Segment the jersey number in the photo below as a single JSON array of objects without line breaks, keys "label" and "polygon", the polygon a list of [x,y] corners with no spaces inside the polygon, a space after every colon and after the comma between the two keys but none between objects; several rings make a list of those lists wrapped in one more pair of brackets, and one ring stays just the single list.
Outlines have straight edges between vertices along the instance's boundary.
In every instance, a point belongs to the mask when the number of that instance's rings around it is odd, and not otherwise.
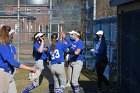
[{"label": "jersey number", "polygon": [[57,50],[54,50],[54,54],[53,52],[51,59],[54,60],[55,58],[59,58],[60,57],[59,50],[55,49]]}]

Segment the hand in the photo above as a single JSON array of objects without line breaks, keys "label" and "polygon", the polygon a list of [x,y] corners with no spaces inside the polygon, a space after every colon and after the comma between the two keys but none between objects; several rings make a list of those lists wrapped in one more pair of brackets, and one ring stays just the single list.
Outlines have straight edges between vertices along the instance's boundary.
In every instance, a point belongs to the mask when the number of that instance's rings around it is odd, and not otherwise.
[{"label": "hand", "polygon": [[33,82],[34,81],[38,79],[42,71],[42,69],[37,69],[36,72],[30,72],[28,75],[28,79]]},{"label": "hand", "polygon": [[44,41],[45,40],[41,37],[38,37],[40,42]]},{"label": "hand", "polygon": [[31,71],[34,72],[38,71],[36,70],[38,69],[34,66],[35,67],[31,67]]},{"label": "hand", "polygon": [[66,37],[66,33],[62,31],[61,33],[61,37],[64,38]]},{"label": "hand", "polygon": [[91,52],[94,52],[94,49],[90,49]]},{"label": "hand", "polygon": [[40,44],[44,44],[44,39],[40,37],[38,37],[39,42]]}]

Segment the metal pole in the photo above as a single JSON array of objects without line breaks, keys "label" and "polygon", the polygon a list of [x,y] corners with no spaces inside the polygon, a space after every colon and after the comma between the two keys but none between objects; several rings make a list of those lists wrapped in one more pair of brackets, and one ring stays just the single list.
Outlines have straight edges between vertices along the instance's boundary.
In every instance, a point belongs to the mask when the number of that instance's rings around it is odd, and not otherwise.
[{"label": "metal pole", "polygon": [[93,18],[95,21],[96,17],[96,0],[94,0],[94,9],[93,13],[94,11]]},{"label": "metal pole", "polygon": [[61,33],[63,30],[62,25],[60,28]]},{"label": "metal pole", "polygon": [[[64,31],[63,30],[62,23],[61,21],[60,32]],[[59,38],[61,42],[62,41],[63,43],[63,40],[60,36]],[[60,34],[60,33],[59,32],[59,34]]]},{"label": "metal pole", "polygon": [[58,24],[58,36],[59,38],[60,30],[60,24]]},{"label": "metal pole", "polygon": [[48,41],[51,37],[52,27],[52,22],[51,24],[52,18],[52,0],[50,0],[50,21],[49,30]]},{"label": "metal pole", "polygon": [[36,19],[35,22],[35,32],[37,32],[36,27],[37,27],[36,24]]},{"label": "metal pole", "polygon": [[18,58],[17,59],[19,62],[19,42],[20,44],[19,39],[20,41],[19,37],[20,27],[19,29],[20,25],[20,12],[19,14],[20,8],[20,0],[18,0],[18,23],[17,28],[18,32],[16,33],[18,33],[18,37],[17,48],[17,52]]}]

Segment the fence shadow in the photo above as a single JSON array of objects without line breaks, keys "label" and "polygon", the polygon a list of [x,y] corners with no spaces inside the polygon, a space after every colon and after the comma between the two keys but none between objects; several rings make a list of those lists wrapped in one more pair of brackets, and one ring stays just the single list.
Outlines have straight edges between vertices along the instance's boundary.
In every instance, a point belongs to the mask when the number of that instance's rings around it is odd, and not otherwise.
[{"label": "fence shadow", "polygon": [[[86,76],[88,78],[89,78],[90,81],[86,81],[82,80],[84,81],[79,81],[80,86],[80,90],[81,92],[79,93],[98,93],[97,86],[97,77],[95,72],[90,71],[86,69],[83,69],[82,72],[82,74]],[[113,88],[109,91],[106,91],[107,87],[103,84],[102,88],[103,86],[103,91],[99,93],[124,93],[122,92],[114,86],[111,87]],[[112,86],[112,81],[111,84]]]},{"label": "fence shadow", "polygon": [[81,93],[96,93],[97,91],[97,81],[79,81],[80,86],[80,90],[81,92],[79,93],[83,92]]},{"label": "fence shadow", "polygon": [[80,86],[80,90],[81,92],[79,93],[83,92],[81,93],[96,93],[97,91],[97,80],[96,73],[92,71],[86,70],[88,69],[83,68],[82,70],[82,74],[87,77],[90,81],[79,81]]}]

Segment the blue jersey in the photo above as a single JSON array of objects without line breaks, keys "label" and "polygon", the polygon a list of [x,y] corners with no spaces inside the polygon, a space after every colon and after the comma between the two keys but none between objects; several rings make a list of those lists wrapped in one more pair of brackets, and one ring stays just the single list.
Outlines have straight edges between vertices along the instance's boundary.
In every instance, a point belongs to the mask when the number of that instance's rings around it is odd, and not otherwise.
[{"label": "blue jersey", "polygon": [[76,55],[70,54],[70,60],[73,61],[79,60],[83,60],[83,56],[82,52],[84,48],[84,46],[82,40],[80,38],[77,42],[67,39],[68,38],[64,38],[65,41],[70,44],[69,51],[76,51],[77,49],[81,49],[81,51],[79,55]]},{"label": "blue jersey", "polygon": [[68,44],[63,44],[62,42],[58,41],[57,40],[56,46],[54,51],[52,53],[52,49],[51,45],[48,49],[48,53],[51,61],[51,64],[55,64],[58,63],[58,64],[62,62],[64,62],[64,51],[68,48]]},{"label": "blue jersey", "polygon": [[100,40],[96,43],[94,53],[95,61],[100,61],[107,60],[107,47],[105,41],[106,40],[101,39],[103,40]]},{"label": "blue jersey", "polygon": [[[36,42],[34,45],[34,49],[33,50],[35,54],[34,53],[35,57],[35,61],[42,60],[46,62],[47,60],[47,58],[46,51],[43,49],[42,53],[39,53],[38,50],[40,46],[39,42]],[[46,45],[44,43],[44,48],[46,48]]]},{"label": "blue jersey", "polygon": [[14,46],[15,45],[10,44],[10,49],[13,56],[13,58],[15,54],[16,56],[16,50]]},{"label": "blue jersey", "polygon": [[13,66],[19,68],[20,64],[19,62],[15,60],[11,52],[11,49],[9,44],[5,45],[0,44],[0,68],[2,68],[7,72],[11,71],[11,67],[9,66]]}]

